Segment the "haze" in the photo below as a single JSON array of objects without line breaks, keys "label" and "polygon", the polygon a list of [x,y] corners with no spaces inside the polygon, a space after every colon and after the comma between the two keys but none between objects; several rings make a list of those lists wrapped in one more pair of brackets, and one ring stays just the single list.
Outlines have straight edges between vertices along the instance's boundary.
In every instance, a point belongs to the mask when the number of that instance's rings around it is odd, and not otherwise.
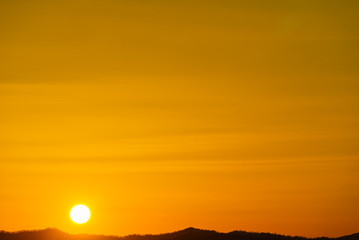
[{"label": "haze", "polygon": [[[358,76],[359,36],[358,1],[253,0],[247,1],[213,0],[169,1],[159,0],[147,1],[83,0],[39,1],[5,0],[0,3],[0,223],[2,230],[11,231],[55,227],[70,233],[80,232],[119,235],[169,232],[191,226],[225,232],[237,229],[309,236],[338,236],[358,232],[359,215]],[[80,227],[71,222],[68,211],[79,202],[90,206],[92,216],[89,222]]]}]

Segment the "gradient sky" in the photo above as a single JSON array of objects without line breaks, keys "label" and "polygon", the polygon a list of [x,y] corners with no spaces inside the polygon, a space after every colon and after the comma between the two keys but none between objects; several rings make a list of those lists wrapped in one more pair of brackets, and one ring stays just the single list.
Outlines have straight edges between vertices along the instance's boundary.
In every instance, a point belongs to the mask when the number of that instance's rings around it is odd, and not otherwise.
[{"label": "gradient sky", "polygon": [[[0,7],[0,229],[11,231],[55,227],[71,233],[81,232],[106,234],[159,233],[182,229],[190,226],[221,231],[242,230],[311,236],[338,236],[359,231],[359,26],[359,1],[341,0],[244,0],[186,0],[176,1],[154,0],[63,0],[59,1],[21,0],[2,0]],[[87,224],[75,225],[69,218],[70,207],[78,203],[89,205],[93,216]]]}]

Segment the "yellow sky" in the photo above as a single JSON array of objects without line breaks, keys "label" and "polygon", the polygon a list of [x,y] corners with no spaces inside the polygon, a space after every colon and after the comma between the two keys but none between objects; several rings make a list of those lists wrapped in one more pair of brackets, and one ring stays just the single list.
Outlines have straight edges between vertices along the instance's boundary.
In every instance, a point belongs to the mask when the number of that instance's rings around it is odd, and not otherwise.
[{"label": "yellow sky", "polygon": [[[242,230],[311,236],[336,236],[358,232],[359,216],[359,107],[359,67],[359,34],[358,1],[342,0],[245,1],[215,0],[154,1],[80,0],[43,1],[4,0],[0,5],[0,229],[11,231],[55,227],[65,231],[108,234],[157,233],[178,230],[190,226],[221,231]],[[92,212],[92,219],[84,225],[75,225],[69,218],[70,207],[79,203],[87,204]]]}]

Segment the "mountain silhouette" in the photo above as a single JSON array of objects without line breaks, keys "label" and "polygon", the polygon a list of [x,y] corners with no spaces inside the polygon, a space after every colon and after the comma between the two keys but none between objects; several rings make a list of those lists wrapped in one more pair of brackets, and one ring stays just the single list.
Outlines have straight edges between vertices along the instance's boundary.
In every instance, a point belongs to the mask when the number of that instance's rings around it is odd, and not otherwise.
[{"label": "mountain silhouette", "polygon": [[203,230],[190,227],[176,232],[153,235],[130,235],[122,237],[118,236],[93,235],[89,234],[69,234],[54,228],[49,228],[42,230],[12,232],[0,231],[0,240],[359,240],[359,233],[335,238],[319,237],[321,238],[309,238],[294,236],[290,236],[268,233],[263,233],[240,231],[235,231],[227,233],[222,233],[211,230]]}]

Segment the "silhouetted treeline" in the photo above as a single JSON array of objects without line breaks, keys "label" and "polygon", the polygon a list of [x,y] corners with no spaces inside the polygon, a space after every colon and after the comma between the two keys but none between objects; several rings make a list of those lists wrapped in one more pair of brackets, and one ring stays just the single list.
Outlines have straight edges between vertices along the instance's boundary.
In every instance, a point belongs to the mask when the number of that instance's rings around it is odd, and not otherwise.
[{"label": "silhouetted treeline", "polygon": [[12,232],[0,231],[0,240],[359,240],[359,233],[337,238],[328,238],[324,237],[318,238],[309,238],[294,236],[289,236],[267,233],[260,233],[240,231],[235,231],[228,233],[220,233],[215,231],[195,229],[196,228],[189,228],[179,231],[170,233],[155,235],[131,235],[123,237],[98,235],[80,234],[69,234],[53,228],[50,228],[43,230]]}]

